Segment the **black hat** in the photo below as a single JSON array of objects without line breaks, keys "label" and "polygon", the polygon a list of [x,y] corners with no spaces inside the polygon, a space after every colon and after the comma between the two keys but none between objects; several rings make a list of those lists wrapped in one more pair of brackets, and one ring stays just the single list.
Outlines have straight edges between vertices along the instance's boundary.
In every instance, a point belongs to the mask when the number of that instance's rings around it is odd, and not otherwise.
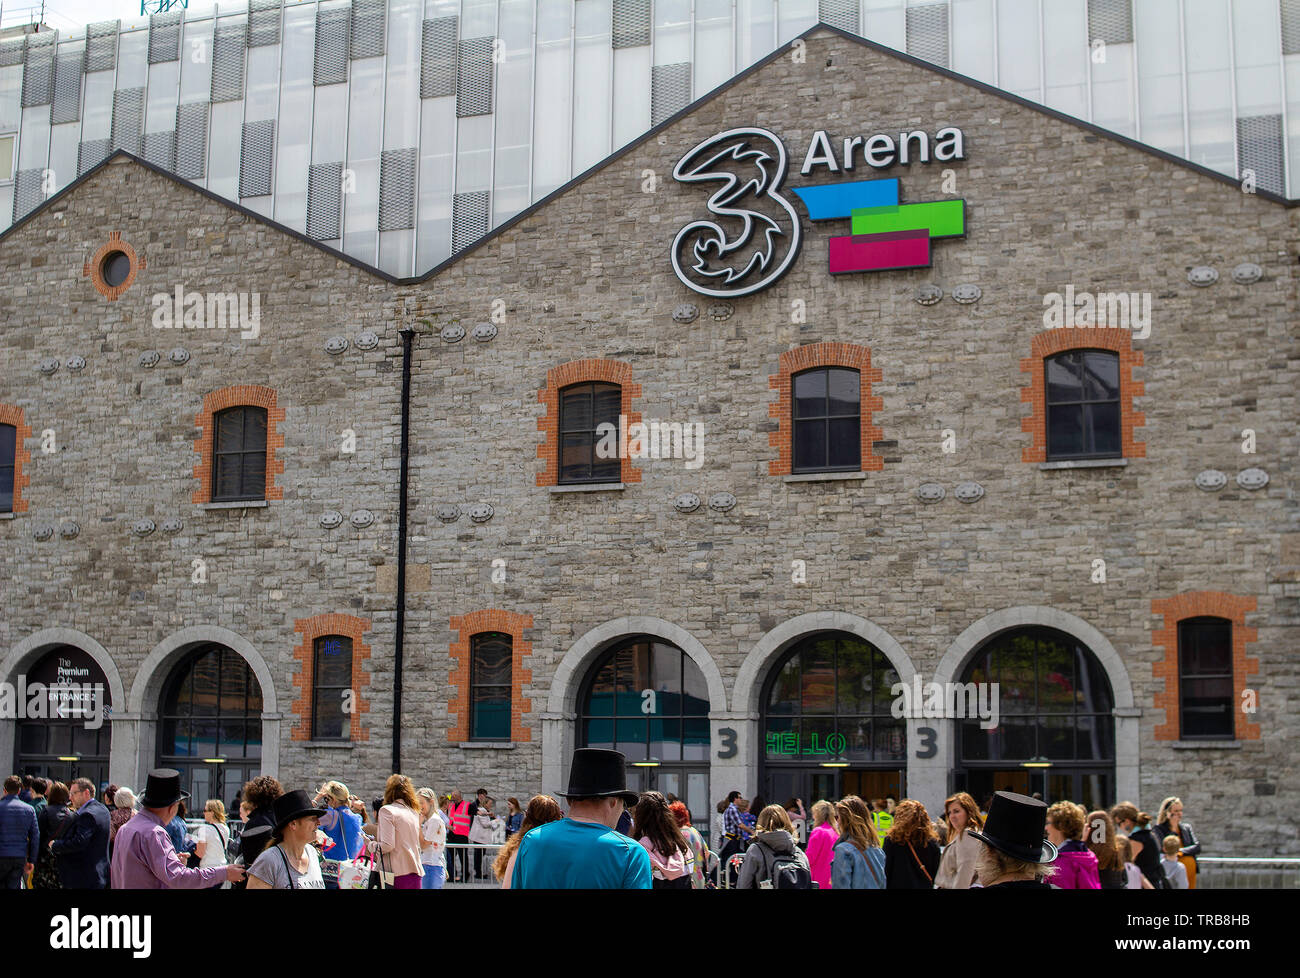
[{"label": "black hat", "polygon": [[157,809],[166,808],[191,796],[181,789],[181,776],[179,771],[172,769],[156,769],[148,772],[145,791],[140,800],[142,807]]},{"label": "black hat", "polygon": [[275,826],[277,833],[289,822],[298,818],[310,816],[320,816],[326,814],[326,809],[315,806],[307,791],[299,789],[282,795],[275,799],[273,803],[273,816],[275,820]]},{"label": "black hat", "polygon": [[571,764],[568,790],[557,792],[561,797],[570,798],[620,796],[626,805],[635,805],[639,799],[639,793],[628,789],[626,785],[626,756],[619,751],[593,748],[582,748],[574,751]]},{"label": "black hat", "polygon": [[1043,801],[1018,793],[999,791],[994,794],[982,832],[968,829],[968,834],[1012,857],[1023,861],[1044,864],[1053,862],[1057,857],[1056,847],[1044,838],[1047,808]]}]

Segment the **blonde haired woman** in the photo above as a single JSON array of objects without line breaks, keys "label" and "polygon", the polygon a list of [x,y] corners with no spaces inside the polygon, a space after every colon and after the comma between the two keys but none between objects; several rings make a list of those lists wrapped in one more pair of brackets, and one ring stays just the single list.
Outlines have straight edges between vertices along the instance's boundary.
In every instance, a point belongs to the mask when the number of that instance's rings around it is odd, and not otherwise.
[{"label": "blonde haired woman", "polygon": [[755,840],[748,848],[738,879],[737,888],[748,889],[772,888],[777,885],[773,877],[776,862],[778,858],[794,863],[807,874],[806,881],[812,883],[807,855],[795,845],[792,824],[785,809],[779,805],[769,805],[760,812],[756,824]]},{"label": "blonde haired woman", "polygon": [[[192,834],[196,841],[195,853],[200,859],[199,868],[227,865],[226,853],[229,841],[229,831],[226,826],[227,818],[223,803],[217,799],[210,799],[204,805],[203,816],[205,824]],[[227,886],[224,882],[212,888],[221,888]]]},{"label": "blonde haired woman", "polygon": [[1195,857],[1201,852],[1201,847],[1194,834],[1190,825],[1182,821],[1183,804],[1180,798],[1171,795],[1162,802],[1157,815],[1155,833],[1163,844],[1163,839],[1169,835],[1175,835],[1179,842],[1178,861],[1186,871],[1189,888],[1196,888],[1197,861]]},{"label": "blonde haired woman", "polygon": [[945,800],[943,820],[947,830],[946,840],[935,881],[937,887],[945,889],[969,889],[976,880],[976,866],[983,847],[977,840],[967,834],[968,829],[980,830],[983,826],[983,819],[972,796],[965,792],[958,792]]},{"label": "blonde haired woman", "polygon": [[445,877],[446,824],[439,815],[437,794],[432,788],[422,787],[417,793],[421,809],[421,840],[423,844],[421,852],[421,863],[423,871],[420,889],[443,889]]},{"label": "blonde haired woman", "polygon": [[865,803],[857,796],[850,795],[841,800],[835,807],[836,820],[841,834],[834,848],[832,871],[832,886],[837,889],[884,889],[886,876],[884,855],[871,822],[870,812]]},{"label": "blonde haired woman", "polygon": [[418,800],[411,779],[405,775],[393,774],[387,779],[382,806],[379,811],[376,835],[378,846],[385,864],[384,871],[393,875],[395,889],[419,889],[423,871],[421,863],[421,838]]},{"label": "blonde haired woman", "polygon": [[814,827],[809,835],[806,851],[813,879],[822,890],[832,888],[832,866],[835,846],[839,835],[834,819],[834,807],[827,800],[818,800],[812,807],[811,811]]}]

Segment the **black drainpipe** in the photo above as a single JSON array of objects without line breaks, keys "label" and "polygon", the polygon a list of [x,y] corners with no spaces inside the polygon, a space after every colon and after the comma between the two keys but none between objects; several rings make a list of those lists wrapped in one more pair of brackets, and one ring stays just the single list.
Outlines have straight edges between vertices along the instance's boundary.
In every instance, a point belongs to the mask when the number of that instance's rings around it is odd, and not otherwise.
[{"label": "black drainpipe", "polygon": [[401,773],[402,674],[404,648],[406,565],[408,525],[409,443],[410,408],[410,390],[412,347],[415,331],[409,327],[398,331],[403,343],[402,368],[400,470],[399,485],[399,512],[396,599],[396,612],[392,746],[392,773]]}]

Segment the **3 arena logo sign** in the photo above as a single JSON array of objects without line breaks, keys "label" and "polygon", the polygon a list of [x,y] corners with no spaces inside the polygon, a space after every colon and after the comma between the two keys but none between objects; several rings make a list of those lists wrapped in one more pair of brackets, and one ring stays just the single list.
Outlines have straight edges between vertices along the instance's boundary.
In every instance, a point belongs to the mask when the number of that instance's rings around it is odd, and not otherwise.
[{"label": "3 arena logo sign", "polygon": [[[770,287],[790,270],[798,256],[803,234],[799,212],[781,191],[789,168],[786,147],[776,135],[763,128],[740,128],[724,131],[694,146],[678,162],[672,174],[680,184],[720,184],[705,204],[712,218],[692,221],[678,231],[672,243],[671,264],[681,283],[700,294],[722,298],[744,297]],[[833,274],[930,266],[932,239],[965,236],[965,204],[959,199],[902,204],[897,177],[791,188],[813,221],[850,220],[851,234],[829,239],[829,271]],[[837,158],[834,143],[824,129],[812,134],[800,173],[807,177],[822,167],[831,174],[853,172],[859,163],[876,170],[899,164],[965,160],[964,135],[960,128],[947,127],[930,136],[924,130],[858,137],[843,138]]]}]

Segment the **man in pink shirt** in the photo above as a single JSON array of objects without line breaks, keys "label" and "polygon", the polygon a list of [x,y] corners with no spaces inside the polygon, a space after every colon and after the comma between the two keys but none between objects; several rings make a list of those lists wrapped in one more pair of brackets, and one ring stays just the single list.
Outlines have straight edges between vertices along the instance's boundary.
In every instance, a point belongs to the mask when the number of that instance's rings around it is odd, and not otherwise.
[{"label": "man in pink shirt", "polygon": [[111,884],[113,889],[139,889],[206,888],[218,885],[224,881],[237,882],[244,877],[244,867],[234,865],[189,869],[177,854],[165,827],[177,814],[179,802],[189,797],[180,787],[180,773],[172,769],[156,769],[148,773],[146,791],[141,799],[142,811],[122,825],[116,834],[111,865]]}]

